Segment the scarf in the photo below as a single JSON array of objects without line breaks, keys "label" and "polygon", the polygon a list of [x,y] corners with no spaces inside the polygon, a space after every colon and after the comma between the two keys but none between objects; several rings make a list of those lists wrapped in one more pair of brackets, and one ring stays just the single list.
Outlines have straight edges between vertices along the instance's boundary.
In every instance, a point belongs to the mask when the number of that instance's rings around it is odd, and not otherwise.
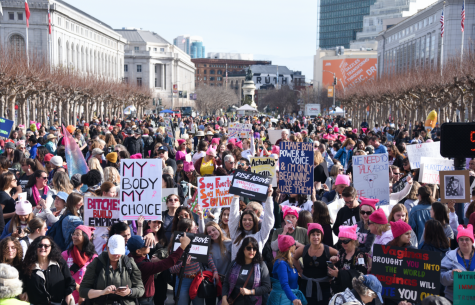
[{"label": "scarf", "polygon": [[81,253],[77,247],[78,246],[73,246],[73,248],[71,251],[71,255],[73,259],[73,263],[75,263],[79,268],[80,269],[85,265],[89,258],[85,253]]},{"label": "scarf", "polygon": [[[233,291],[242,268],[240,264],[235,263],[232,267],[231,272],[229,279],[230,288],[228,294],[229,292],[228,297],[230,296]],[[254,279],[252,287],[252,289],[255,289],[260,286],[261,275],[260,266],[259,264],[254,264]],[[262,303],[262,296],[255,296],[257,297],[257,301],[256,305],[261,305]]]},{"label": "scarf", "polygon": [[[32,192],[33,198],[35,202],[35,206],[38,205],[38,204],[41,199],[41,195],[40,197],[39,191],[35,183],[32,188]],[[43,190],[44,190],[44,194],[47,194],[49,189],[48,186],[45,186]]]}]

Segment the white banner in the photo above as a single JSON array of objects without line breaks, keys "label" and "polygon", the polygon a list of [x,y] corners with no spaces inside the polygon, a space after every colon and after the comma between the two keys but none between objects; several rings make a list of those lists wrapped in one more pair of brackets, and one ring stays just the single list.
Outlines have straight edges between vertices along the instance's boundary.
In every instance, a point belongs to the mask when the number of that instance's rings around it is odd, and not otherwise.
[{"label": "white banner", "polygon": [[421,157],[420,160],[421,166],[420,164],[419,182],[423,183],[436,184],[440,184],[439,175],[439,171],[451,171],[455,170],[454,167],[454,161],[452,160],[443,159],[426,157]]},{"label": "white banner", "polygon": [[407,153],[411,168],[413,170],[420,167],[420,161],[421,157],[428,157],[442,159],[444,158],[440,154],[440,142],[431,142],[433,143],[414,144],[406,146]]},{"label": "white banner", "polygon": [[281,130],[268,130],[269,140],[272,143],[270,144],[275,144],[281,137],[282,131],[286,130],[289,134],[290,137],[290,131],[287,129],[283,129]]},{"label": "white banner", "polygon": [[368,198],[379,199],[378,205],[389,205],[389,173],[388,154],[374,154],[376,155],[353,156],[353,180],[354,186],[358,193],[358,198],[361,196]]}]

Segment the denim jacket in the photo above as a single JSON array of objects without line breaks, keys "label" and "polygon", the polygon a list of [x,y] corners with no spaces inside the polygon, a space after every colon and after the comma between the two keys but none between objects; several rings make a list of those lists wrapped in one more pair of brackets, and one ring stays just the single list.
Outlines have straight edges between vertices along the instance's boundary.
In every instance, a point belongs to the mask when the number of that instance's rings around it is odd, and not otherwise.
[{"label": "denim jacket", "polygon": [[420,242],[422,237],[423,232],[425,227],[425,222],[427,222],[430,218],[431,220],[430,214],[431,204],[422,204],[420,201],[419,204],[411,209],[409,217],[409,224],[412,228],[414,232],[417,236],[418,242]]},{"label": "denim jacket", "polygon": [[68,249],[72,246],[72,240],[71,236],[74,232],[77,226],[81,225],[85,224],[84,223],[81,216],[68,215],[63,219],[62,224],[62,229],[63,237],[65,241],[70,241],[67,246],[67,250]]}]

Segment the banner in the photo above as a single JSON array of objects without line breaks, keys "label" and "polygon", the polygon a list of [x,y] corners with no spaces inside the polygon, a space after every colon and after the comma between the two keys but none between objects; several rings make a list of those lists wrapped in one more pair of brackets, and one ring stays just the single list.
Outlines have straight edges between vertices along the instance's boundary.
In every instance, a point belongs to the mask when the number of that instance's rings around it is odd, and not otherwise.
[{"label": "banner", "polygon": [[[197,261],[208,265],[208,255],[211,239],[208,235],[200,234],[186,233],[186,236],[191,239],[189,253],[192,258],[192,262]],[[174,241],[173,250],[175,251],[181,244],[179,240],[183,235],[185,233],[176,231],[178,232],[174,232],[174,238],[173,236]],[[182,256],[180,260],[184,257]]]},{"label": "banner", "polygon": [[363,196],[368,198],[379,199],[378,205],[389,205],[389,174],[388,154],[373,154],[375,155],[353,156],[353,180],[354,186],[358,193],[358,197]]},{"label": "banner", "polygon": [[435,252],[381,245],[374,244],[372,262],[372,268],[371,273],[377,277],[383,286],[382,293],[382,297],[399,300],[406,300],[413,303],[422,301],[426,297],[432,295],[439,295],[440,281],[440,273],[442,256],[442,252]]},{"label": "banner", "polygon": [[198,186],[199,190],[198,199],[198,203],[203,209],[207,208],[222,207],[230,207],[233,195],[228,193],[230,188],[233,176],[215,176],[213,177],[198,177]]},{"label": "banner", "polygon": [[228,138],[241,138],[239,139],[247,138],[251,138],[253,134],[252,125],[253,124],[246,124],[234,122],[233,122],[229,124],[228,133],[229,133]]},{"label": "banner", "polygon": [[420,157],[420,165],[419,182],[423,183],[436,184],[440,184],[439,175],[439,171],[454,171],[454,161],[452,160],[441,159],[428,157]]},{"label": "banner", "polygon": [[279,172],[279,188],[281,193],[292,194],[310,194],[312,193],[314,173],[314,154],[313,143],[293,142],[281,142],[280,145]]},{"label": "banner", "polygon": [[120,202],[119,198],[115,197],[87,197],[87,195],[84,199],[84,223],[86,226],[97,227],[109,227],[115,223],[120,222]]},{"label": "banner", "polygon": [[272,157],[251,157],[250,160],[251,171],[262,176],[271,177],[272,179],[272,187],[276,187],[277,185],[276,168],[276,162],[274,158]]},{"label": "banner", "polygon": [[10,135],[10,133],[14,123],[14,121],[10,120],[0,117],[0,137],[8,138]]},{"label": "banner", "polygon": [[454,280],[453,291],[453,305],[471,305],[475,304],[475,272],[463,271],[465,272],[454,272],[453,275]]},{"label": "banner", "polygon": [[407,154],[412,170],[417,169],[415,168],[420,168],[420,161],[421,157],[428,157],[440,159],[444,159],[440,154],[440,140],[439,142],[435,142],[419,144],[406,145]]},{"label": "banner", "polygon": [[281,133],[282,135],[282,131],[286,130],[289,134],[290,136],[290,131],[287,129],[284,129],[280,130],[268,130],[269,140],[273,145],[280,139],[282,138]]},{"label": "banner", "polygon": [[143,216],[147,220],[162,220],[162,204],[160,198],[162,198],[162,163],[161,159],[123,159],[121,162],[121,187],[120,192],[121,208],[121,220],[136,220],[139,216]]},{"label": "banner", "polygon": [[272,177],[265,177],[254,173],[237,170],[234,173],[232,184],[229,190],[229,194],[237,195],[249,198],[251,200],[265,202],[267,198],[267,192],[270,185],[272,181]]},{"label": "banner", "polygon": [[[341,81],[347,89],[357,85],[358,83],[376,79],[377,73],[377,58],[347,58],[345,59],[323,60],[323,69],[332,73],[338,78],[338,86],[337,90],[342,90]],[[321,72],[322,74],[322,82],[323,86],[328,86],[333,85],[334,81],[333,74]]]},{"label": "banner", "polygon": [[164,117],[165,129],[167,133],[168,137],[172,138],[176,138],[175,137],[173,133],[171,118],[167,117]]}]

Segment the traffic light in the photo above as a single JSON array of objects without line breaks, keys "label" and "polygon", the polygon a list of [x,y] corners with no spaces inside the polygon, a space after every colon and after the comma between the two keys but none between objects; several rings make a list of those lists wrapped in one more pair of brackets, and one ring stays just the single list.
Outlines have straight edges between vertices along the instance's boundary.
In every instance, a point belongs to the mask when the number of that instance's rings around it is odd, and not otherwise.
[{"label": "traffic light", "polygon": [[337,84],[337,79],[338,78],[334,77],[334,81],[333,85],[336,86]]}]

